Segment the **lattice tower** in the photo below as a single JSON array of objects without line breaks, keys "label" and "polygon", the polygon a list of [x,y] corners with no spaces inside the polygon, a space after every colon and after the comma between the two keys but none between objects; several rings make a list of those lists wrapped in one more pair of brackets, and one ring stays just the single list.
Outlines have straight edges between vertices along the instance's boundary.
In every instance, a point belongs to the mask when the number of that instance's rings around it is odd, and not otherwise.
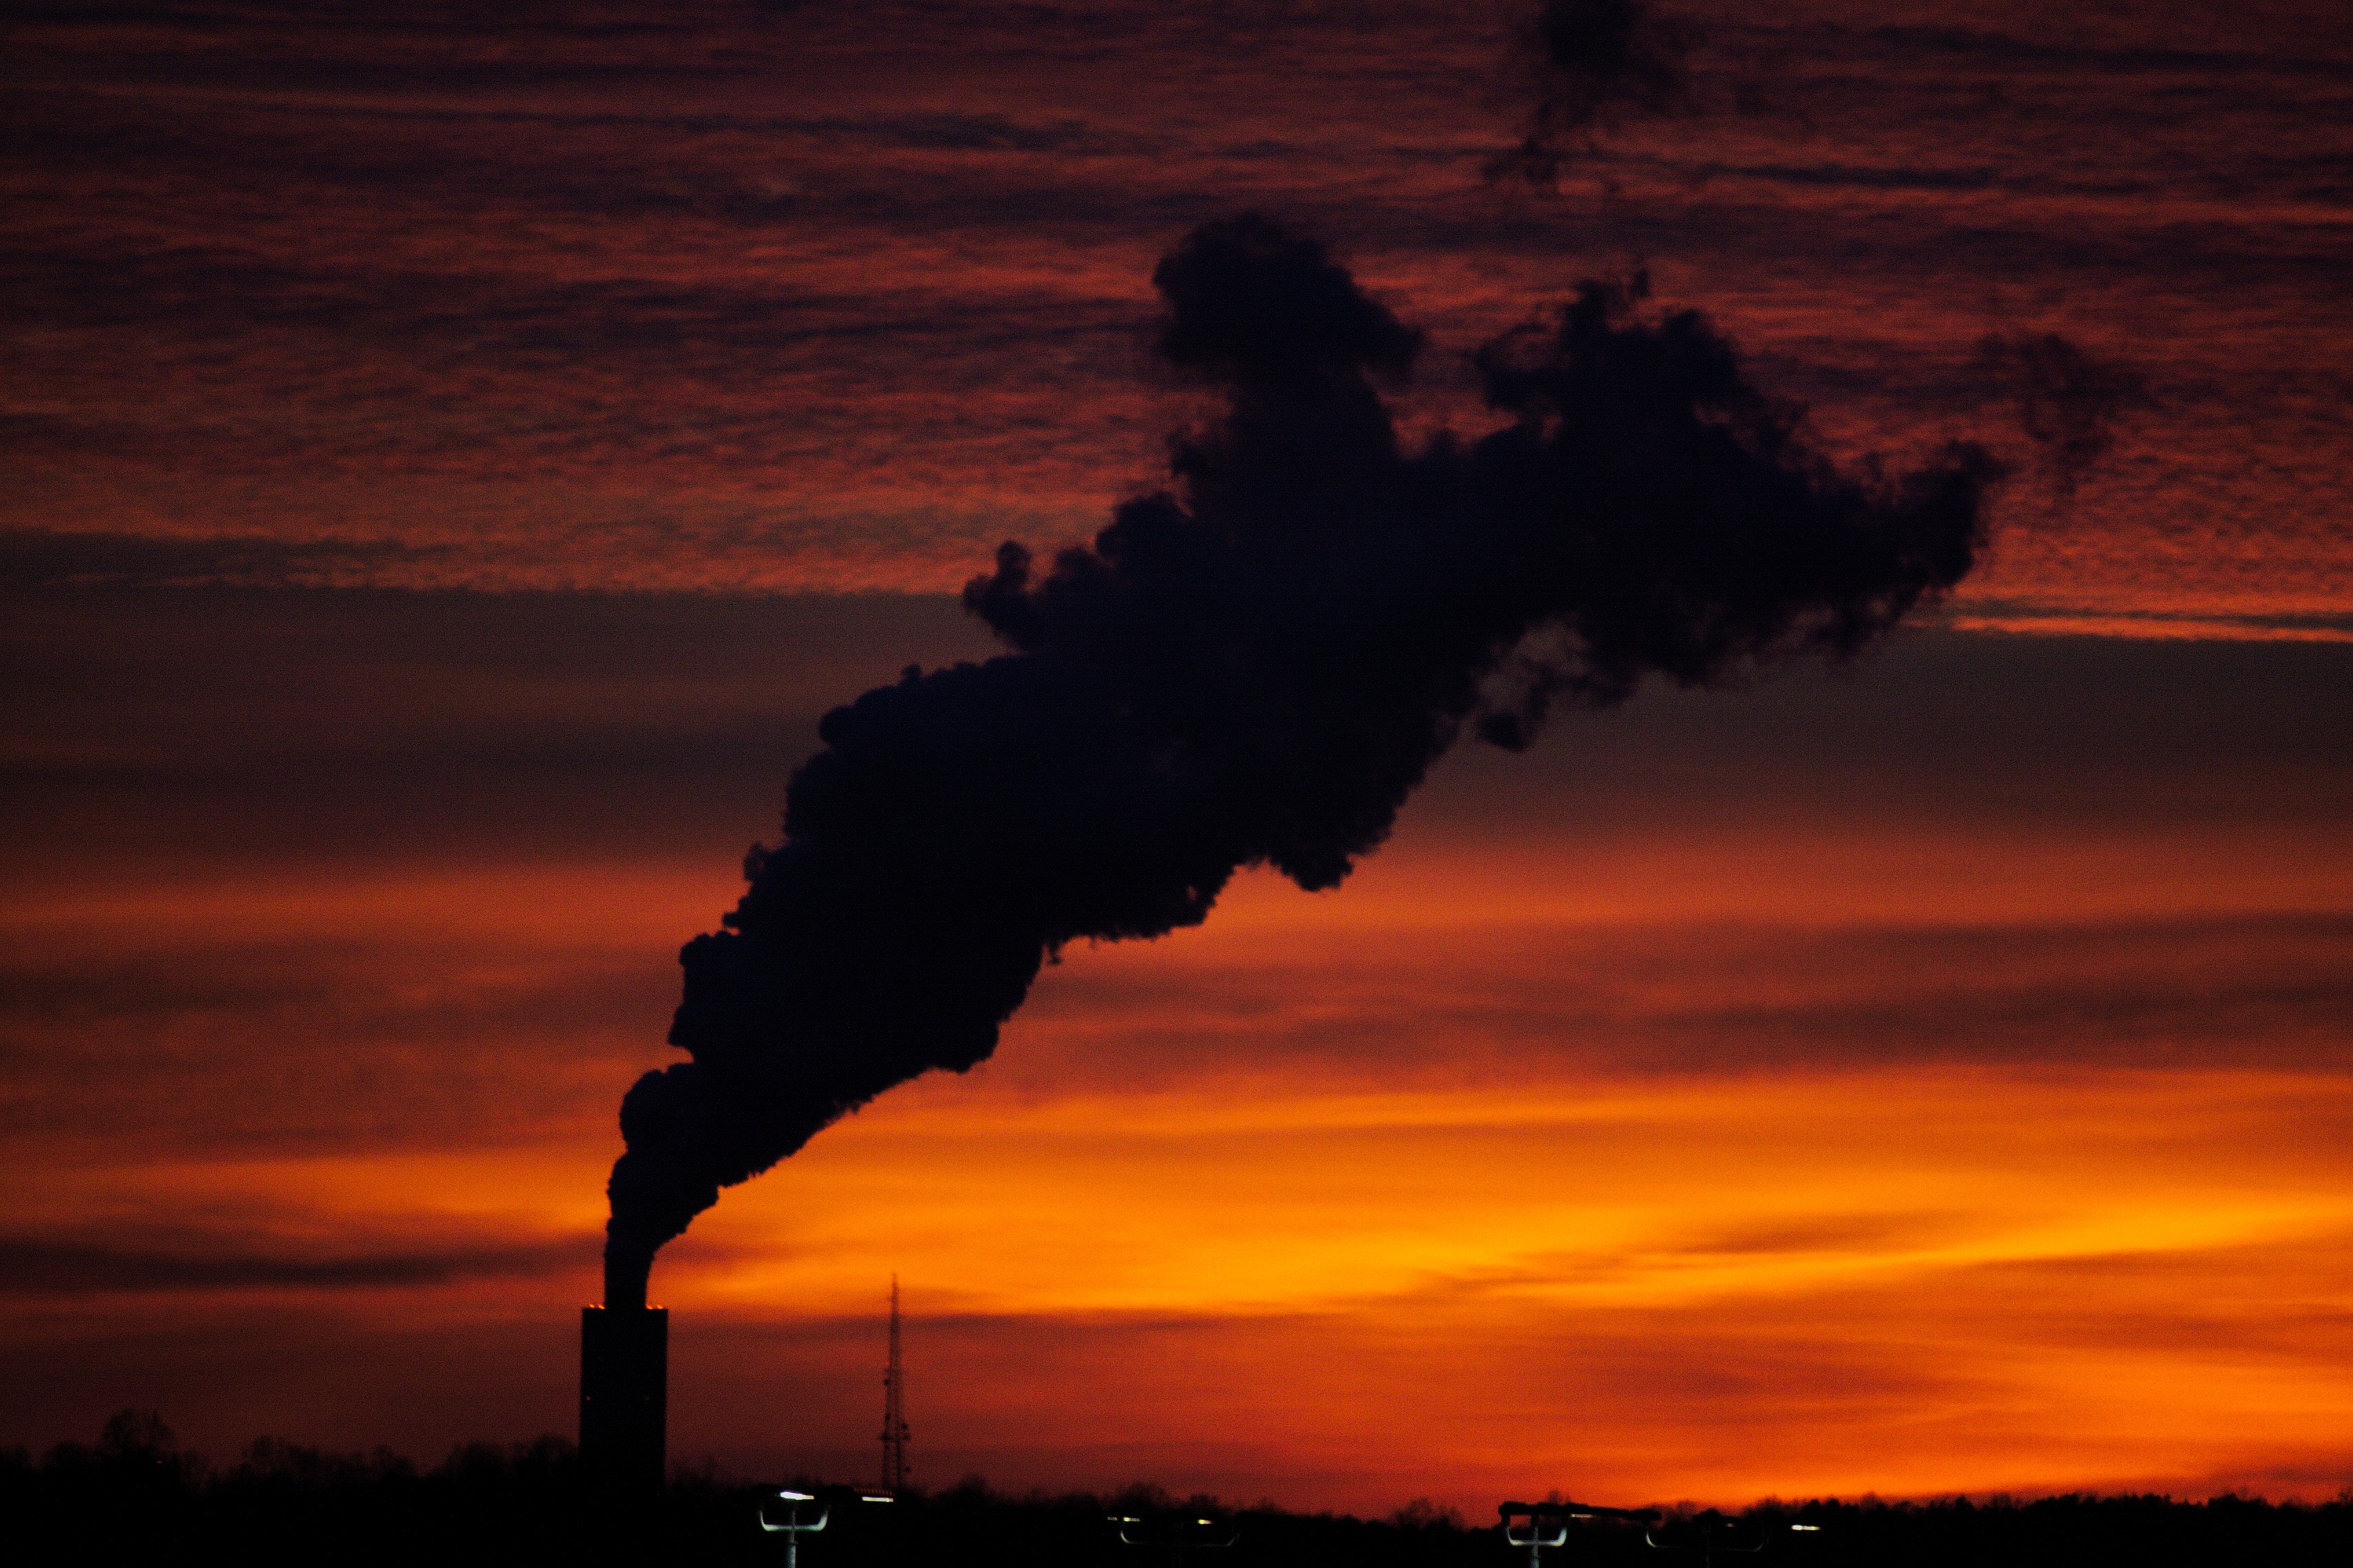
[{"label": "lattice tower", "polygon": [[895,1496],[905,1487],[908,1474],[907,1457],[908,1430],[903,1409],[904,1378],[902,1362],[899,1284],[895,1273],[892,1280],[888,1363],[884,1380],[885,1398],[883,1424],[881,1437],[883,1452],[881,1489]]}]

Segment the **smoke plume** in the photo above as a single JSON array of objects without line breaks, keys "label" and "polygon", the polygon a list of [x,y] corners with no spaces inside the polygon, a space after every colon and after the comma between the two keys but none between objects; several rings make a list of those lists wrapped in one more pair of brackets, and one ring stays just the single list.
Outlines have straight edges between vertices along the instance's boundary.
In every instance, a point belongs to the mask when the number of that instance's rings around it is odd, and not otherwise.
[{"label": "smoke plume", "polygon": [[1307,889],[1332,888],[1387,835],[1402,803],[1464,729],[1507,747],[1525,744],[1552,704],[1619,702],[1651,674],[1694,685],[1791,653],[1849,654],[1967,573],[1979,546],[1993,460],[1968,446],[1902,479],[1843,474],[1809,443],[1799,414],[1750,386],[1732,346],[1695,312],[1647,312],[1638,287],[1589,282],[1567,305],[1487,344],[1478,364],[1501,427],[1478,441],[1403,446],[1378,388],[1408,375],[1422,342],[1312,241],[1246,215],[1191,233],[1154,274],[1167,307],[1156,350],[1171,368],[1223,390],[1223,418],[1173,442],[1173,489],[1123,504],[1092,542],[1044,562],[1009,542],[964,600],[1013,650],[984,663],[907,673],[825,718],[823,747],[790,781],[780,843],[747,858],[748,889],[722,929],[683,948],[684,994],[669,1038],[691,1059],[641,1078],[624,1100],[607,1255],[608,1305],[641,1304],[653,1253],[718,1198],[881,1090],[934,1068],[963,1071],[987,1058],[1047,957],[1073,940],[1150,938],[1202,921],[1238,868],[1270,864]]},{"label": "smoke plume", "polygon": [[2060,500],[2070,500],[2083,479],[2114,447],[2116,426],[2129,411],[2154,405],[2146,379],[2129,366],[2094,356],[2063,334],[1989,334],[1979,341],[1976,363],[2000,384],[2010,399],[2020,432],[2033,445],[2041,471]]},{"label": "smoke plume", "polygon": [[1518,143],[1486,162],[1489,179],[1515,179],[1547,188],[1557,184],[1563,166],[1578,149],[1589,149],[1596,132],[1616,115],[1665,112],[1685,99],[1693,34],[1685,25],[1653,12],[1644,0],[1545,0],[1528,24],[1519,52],[1530,102]]}]

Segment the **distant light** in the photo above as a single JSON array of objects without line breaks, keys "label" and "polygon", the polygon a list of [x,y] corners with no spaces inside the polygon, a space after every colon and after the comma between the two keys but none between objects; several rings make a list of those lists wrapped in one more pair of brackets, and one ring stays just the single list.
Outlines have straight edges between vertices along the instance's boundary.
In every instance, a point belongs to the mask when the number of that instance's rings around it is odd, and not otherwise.
[{"label": "distant light", "polygon": [[860,1494],[860,1500],[870,1503],[891,1503],[896,1500],[892,1495],[874,1494]]},{"label": "distant light", "polygon": [[781,1490],[776,1494],[781,1498],[792,1500],[814,1500],[814,1495],[790,1490]]},{"label": "distant light", "polygon": [[1819,1532],[1822,1527],[1810,1524],[1796,1523],[1789,1526],[1790,1530],[1794,1531],[1811,1532]]},{"label": "distant light", "polygon": [[1111,1516],[1113,1522],[1124,1523],[1133,1523],[1141,1522],[1140,1519],[1135,1516]]},{"label": "distant light", "polygon": [[1211,1519],[1203,1518],[1198,1519],[1196,1522],[1202,1525],[1209,1525],[1214,1522]]}]

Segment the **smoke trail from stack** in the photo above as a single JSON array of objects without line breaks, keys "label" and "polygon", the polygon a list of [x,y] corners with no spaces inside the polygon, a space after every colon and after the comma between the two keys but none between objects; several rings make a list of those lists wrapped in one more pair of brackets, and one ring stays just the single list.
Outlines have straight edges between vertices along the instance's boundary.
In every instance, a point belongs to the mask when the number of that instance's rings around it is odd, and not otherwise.
[{"label": "smoke trail from stack", "polygon": [[1964,445],[1904,479],[1843,473],[1810,444],[1798,414],[1749,385],[1732,346],[1696,313],[1646,314],[1639,286],[1588,283],[1565,306],[1489,343],[1478,356],[1487,402],[1505,422],[1482,439],[1404,446],[1378,389],[1409,374],[1421,341],[1312,242],[1253,215],[1198,228],[1155,272],[1166,309],[1156,351],[1171,368],[1223,389],[1224,417],[1172,443],[1173,489],[1123,504],[1093,542],[1043,563],[1009,542],[964,600],[1013,650],[984,663],[917,670],[826,716],[818,753],[790,781],[781,842],[747,858],[748,889],[722,929],[683,948],[684,993],[669,1038],[691,1058],[640,1079],[624,1100],[607,1252],[607,1304],[641,1307],[653,1255],[730,1186],[771,1167],[849,1109],[933,1068],[964,1071],[988,1056],[1046,958],[1073,940],[1150,938],[1201,921],[1239,868],[1271,864],[1306,889],[1330,889],[1384,838],[1407,797],[1464,730],[1507,748],[1525,745],[1552,705],[1617,703],[1653,674],[1688,686],[1796,653],[1851,654],[1968,572],[1981,544],[1993,459]]},{"label": "smoke trail from stack", "polygon": [[1521,79],[1527,108],[1517,143],[1485,162],[1487,178],[1556,189],[1566,165],[1581,153],[1591,153],[1599,132],[1613,120],[1666,113],[1687,102],[1690,88],[1688,59],[1697,37],[1688,23],[1654,11],[1645,0],[1544,0],[1526,19],[1513,65]]},{"label": "smoke trail from stack", "polygon": [[2059,502],[2071,502],[2081,481],[2115,446],[2116,426],[2132,412],[2156,406],[2146,378],[2130,365],[2094,355],[2062,333],[1989,333],[1978,342],[1975,368],[1991,377],[2011,401],[2018,429],[2034,449],[2038,467]]}]

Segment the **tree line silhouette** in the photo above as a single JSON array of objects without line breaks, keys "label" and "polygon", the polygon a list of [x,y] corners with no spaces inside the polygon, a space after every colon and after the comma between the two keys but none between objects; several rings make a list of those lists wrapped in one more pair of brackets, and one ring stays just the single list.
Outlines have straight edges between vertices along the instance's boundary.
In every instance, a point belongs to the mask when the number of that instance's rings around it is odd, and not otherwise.
[{"label": "tree line silhouette", "polygon": [[[0,1511],[11,1523],[12,1560],[26,1563],[222,1556],[244,1564],[511,1563],[749,1565],[782,1563],[781,1537],[762,1534],[755,1517],[780,1484],[821,1492],[813,1478],[755,1484],[710,1468],[681,1468],[660,1497],[631,1500],[594,1484],[568,1439],[552,1436],[516,1445],[465,1444],[429,1469],[386,1448],[346,1454],[263,1437],[226,1466],[182,1449],[154,1414],[121,1411],[93,1444],[61,1443],[42,1455],[0,1449]],[[2151,1495],[1879,1500],[1761,1501],[1729,1520],[1724,1531],[1660,1530],[1666,1539],[1761,1544],[1757,1552],[1651,1549],[1641,1526],[1595,1521],[1546,1557],[1547,1568],[1591,1563],[1675,1568],[2002,1564],[2295,1565],[2353,1562],[2353,1487],[2314,1505],[2229,1495],[2192,1501]],[[973,1477],[943,1490],[911,1490],[888,1506],[836,1505],[827,1531],[801,1537],[805,1568],[1517,1568],[1526,1561],[1490,1522],[1419,1500],[1379,1520],[1226,1505],[1208,1496],[1178,1499],[1145,1484],[1111,1494],[1003,1494]],[[1143,1521],[1140,1546],[1122,1545],[1116,1517]],[[1222,1528],[1188,1534],[1152,1524],[1207,1519]],[[1692,1522],[1689,1507],[1667,1510],[1671,1522]]]}]

